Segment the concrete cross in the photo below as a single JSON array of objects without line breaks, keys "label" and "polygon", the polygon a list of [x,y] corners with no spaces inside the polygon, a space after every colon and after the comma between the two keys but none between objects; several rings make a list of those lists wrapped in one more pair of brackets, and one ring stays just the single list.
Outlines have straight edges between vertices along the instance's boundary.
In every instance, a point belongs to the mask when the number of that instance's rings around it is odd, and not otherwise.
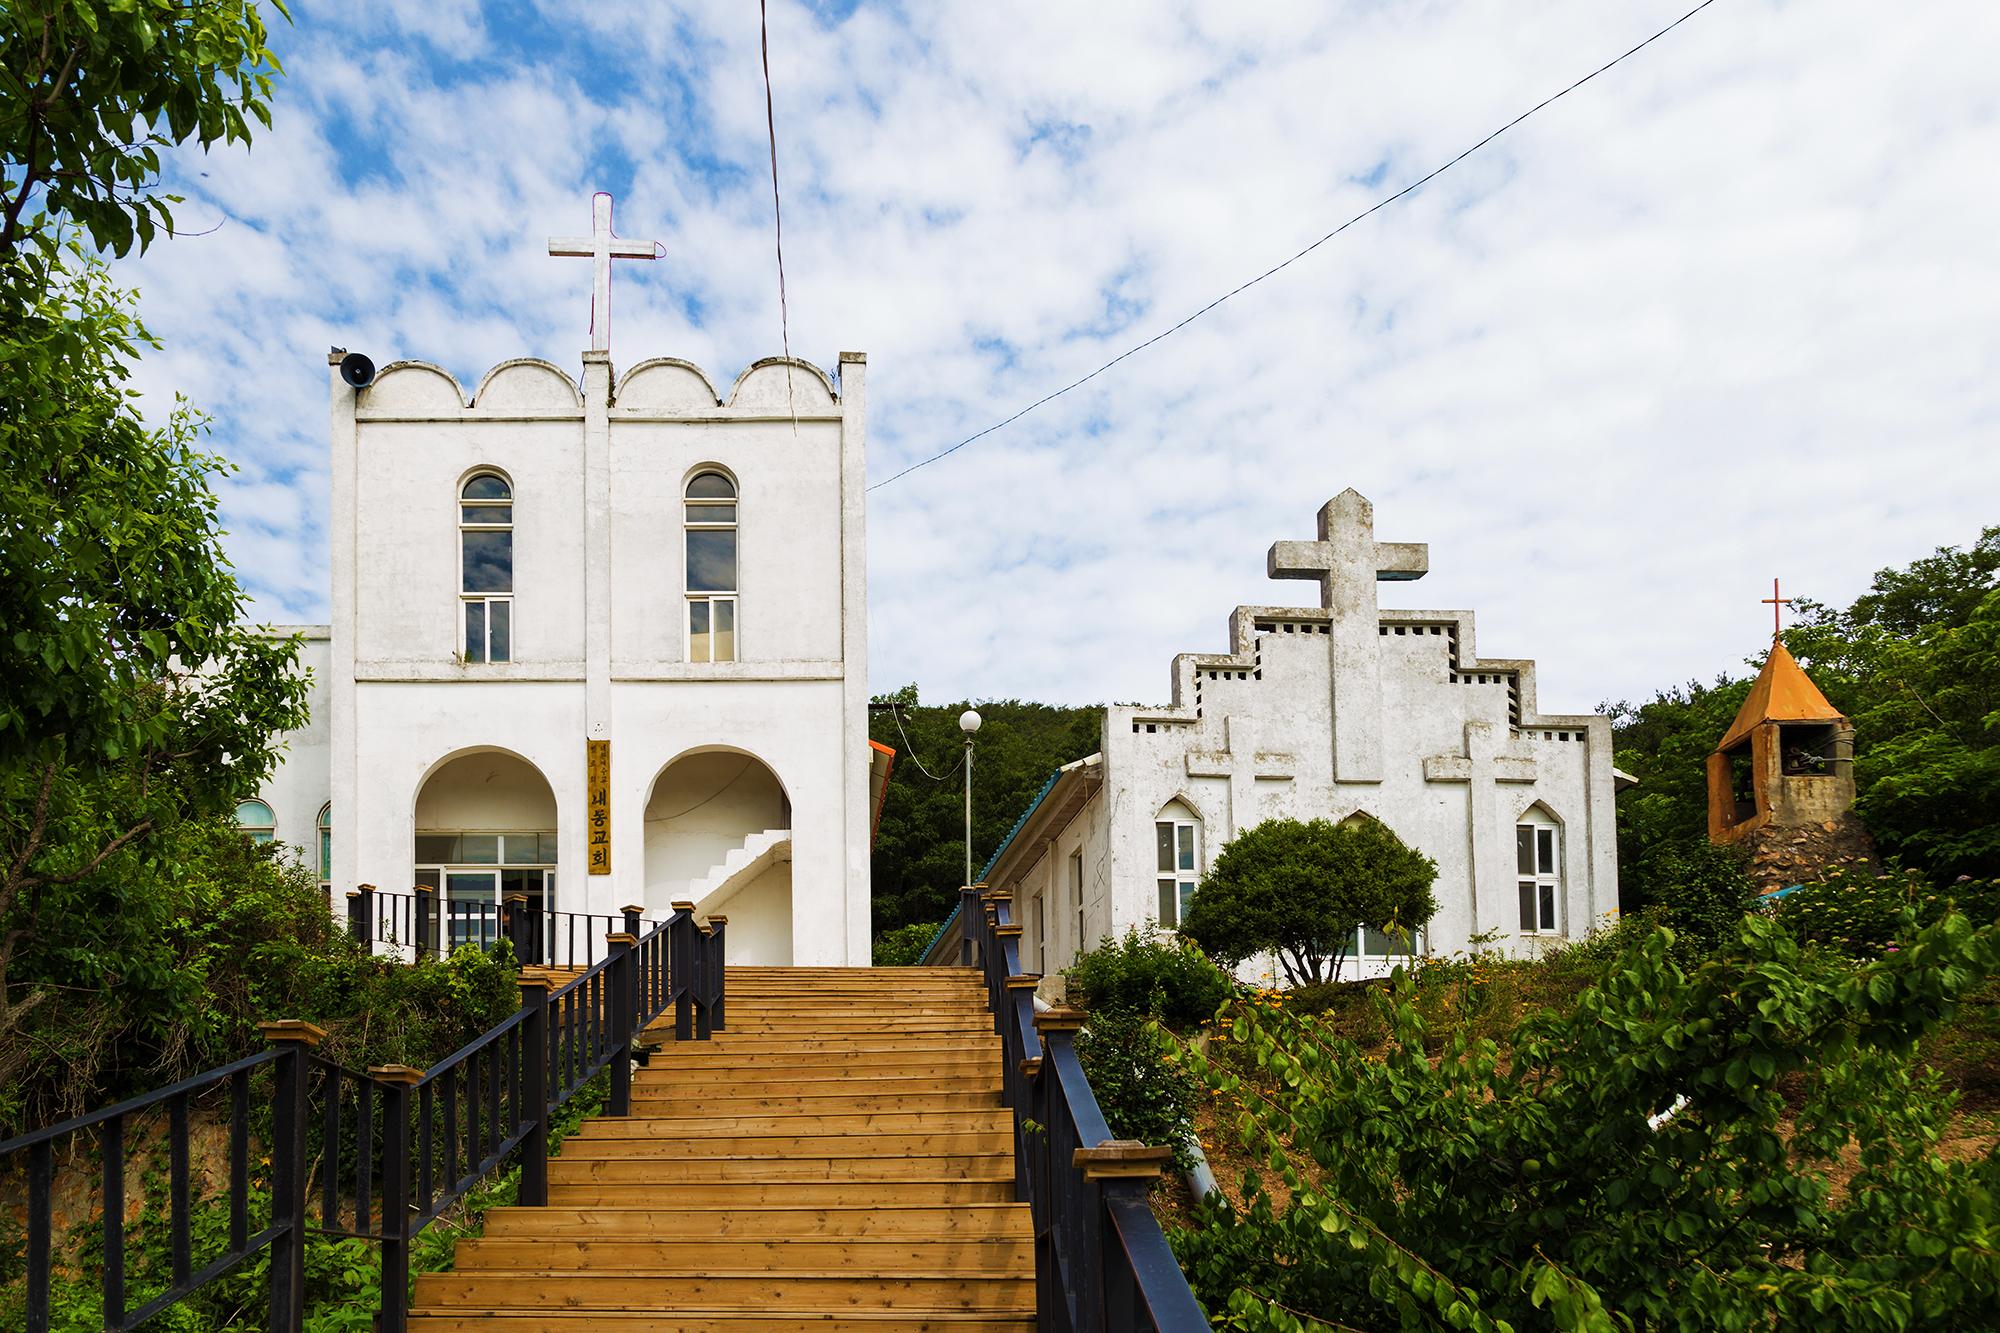
[{"label": "concrete cross", "polygon": [[1403,581],[1419,578],[1428,571],[1428,547],[1421,543],[1385,543],[1374,540],[1372,505],[1350,487],[1320,510],[1317,541],[1281,541],[1273,544],[1267,556],[1267,576],[1276,579],[1314,579],[1322,584],[1322,606],[1332,610],[1341,604],[1340,593],[1367,589],[1372,611],[1374,582]]},{"label": "concrete cross", "polygon": [[551,256],[592,258],[594,266],[591,326],[591,351],[608,351],[610,319],[611,261],[616,258],[653,260],[660,257],[661,249],[655,240],[621,240],[612,233],[612,196],[606,192],[597,192],[593,197],[593,235],[585,238],[549,238],[548,251]]},{"label": "concrete cross", "polygon": [[1224,831],[1224,843],[1254,826],[1257,807],[1255,785],[1258,780],[1293,780],[1297,772],[1292,754],[1259,751],[1256,747],[1256,732],[1252,718],[1234,715],[1224,718],[1225,748],[1221,751],[1189,751],[1185,756],[1186,773],[1192,778],[1226,778],[1229,784],[1228,826]]}]

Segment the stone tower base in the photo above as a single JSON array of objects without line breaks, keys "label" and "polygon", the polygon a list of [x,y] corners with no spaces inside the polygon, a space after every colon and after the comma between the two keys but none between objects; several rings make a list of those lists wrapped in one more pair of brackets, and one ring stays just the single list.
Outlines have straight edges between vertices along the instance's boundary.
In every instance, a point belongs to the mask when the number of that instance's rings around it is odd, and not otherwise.
[{"label": "stone tower base", "polygon": [[1843,866],[1874,867],[1875,847],[1867,831],[1851,813],[1824,822],[1788,827],[1760,827],[1741,840],[1748,857],[1748,873],[1761,894],[1817,879],[1827,871]]}]

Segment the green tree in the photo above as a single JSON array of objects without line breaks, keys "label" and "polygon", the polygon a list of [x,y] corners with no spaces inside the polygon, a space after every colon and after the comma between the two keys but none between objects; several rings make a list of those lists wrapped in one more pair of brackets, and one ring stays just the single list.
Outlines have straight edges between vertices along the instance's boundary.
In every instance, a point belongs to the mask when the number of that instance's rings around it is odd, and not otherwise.
[{"label": "green tree", "polygon": [[250,141],[247,115],[268,127],[272,78],[280,72],[259,7],[250,0],[10,0],[0,7],[0,267],[15,259],[24,243],[38,250],[46,265],[59,263],[56,221],[66,219],[82,227],[95,247],[120,255],[174,229],[169,205],[180,200],[159,191],[162,150],[191,140],[202,146]]},{"label": "green tree", "polygon": [[1200,886],[1179,930],[1211,955],[1232,966],[1263,951],[1275,951],[1292,985],[1312,984],[1337,977],[1361,927],[1409,933],[1425,925],[1437,909],[1431,888],[1436,876],[1436,862],[1409,847],[1379,821],[1363,818],[1335,824],[1327,820],[1270,820],[1245,832],[1223,848]]},{"label": "green tree", "polygon": [[[1807,951],[1771,918],[1746,916],[1731,948],[1690,971],[1676,965],[1667,931],[1640,938],[1570,1008],[1531,1015],[1502,1044],[1455,1032],[1434,1057],[1406,975],[1377,996],[1390,1045],[1374,1054],[1282,1010],[1242,1004],[1225,1025],[1227,1042],[1193,1064],[1214,1092],[1241,1105],[1240,1137],[1285,1188],[1246,1178],[1243,1209],[1214,1208],[1176,1243],[1200,1296],[1232,1329],[1297,1330],[1303,1317],[1348,1327],[1420,1329],[1721,1330],[1819,1327],[1872,1330],[1993,1327],[2000,1318],[2000,1236],[1994,1206],[2000,1155],[1947,1163],[1934,1147],[1953,1100],[1907,1057],[2000,962],[2000,926],[1978,930],[1956,913],[1919,932],[1906,918],[1902,949],[1858,966]],[[1859,1167],[1837,1194],[1832,1168],[1844,1160]]]}]

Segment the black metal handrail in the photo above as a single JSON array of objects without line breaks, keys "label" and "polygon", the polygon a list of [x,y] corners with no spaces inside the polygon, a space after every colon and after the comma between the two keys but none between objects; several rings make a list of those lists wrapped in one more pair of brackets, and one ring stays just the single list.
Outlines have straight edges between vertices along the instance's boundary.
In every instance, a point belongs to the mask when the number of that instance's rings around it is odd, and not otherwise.
[{"label": "black metal handrail", "polygon": [[[0,1168],[25,1152],[28,1185],[26,1323],[27,1333],[46,1333],[50,1325],[54,1147],[66,1137],[96,1129],[102,1158],[103,1324],[108,1333],[124,1333],[269,1247],[269,1327],[276,1333],[298,1333],[304,1316],[304,1241],[308,1232],[363,1238],[383,1246],[380,1333],[403,1333],[407,1319],[411,1243],[420,1230],[516,1155],[521,1163],[520,1204],[547,1205],[548,1121],[603,1069],[611,1069],[610,1115],[630,1114],[631,1054],[639,1032],[672,1008],[677,1040],[704,1040],[724,1027],[724,917],[697,926],[690,910],[679,904],[669,919],[646,930],[633,908],[607,934],[604,957],[563,985],[541,968],[524,969],[517,1012],[427,1070],[389,1064],[355,1072],[313,1053],[324,1032],[296,1019],[260,1025],[273,1048],[145,1095],[0,1143]],[[164,1105],[168,1112],[170,1285],[134,1310],[125,1308],[125,1123]],[[229,1237],[224,1253],[199,1269],[193,1268],[189,1111],[192,1099],[226,1084],[231,1099]],[[268,1069],[270,1199],[268,1219],[251,1217],[251,1075]],[[318,1174],[312,1173],[314,1131],[319,1137]]]},{"label": "black metal handrail", "polygon": [[1171,1150],[1113,1138],[1073,1046],[1083,1016],[1072,1010],[1034,1011],[1034,992],[1040,976],[1020,972],[1020,925],[1013,921],[1010,895],[976,886],[961,891],[960,920],[984,979],[1002,1050],[1004,1100],[1015,1116],[1016,1195],[1030,1202],[1036,1251],[1038,1328],[1044,1333],[1104,1333],[1108,1330],[1154,1330],[1158,1333],[1193,1333],[1210,1327],[1146,1199],[1151,1184],[1171,1159]]},{"label": "black metal handrail", "polygon": [[383,891],[365,884],[347,893],[347,919],[350,932],[359,941],[411,949],[413,957],[446,957],[458,946],[471,943],[486,951],[505,938],[522,964],[563,967],[589,967],[606,958],[605,936],[620,930],[632,914],[576,913],[532,906],[525,894],[511,896],[503,903],[439,898],[436,889],[421,885],[408,892]]}]

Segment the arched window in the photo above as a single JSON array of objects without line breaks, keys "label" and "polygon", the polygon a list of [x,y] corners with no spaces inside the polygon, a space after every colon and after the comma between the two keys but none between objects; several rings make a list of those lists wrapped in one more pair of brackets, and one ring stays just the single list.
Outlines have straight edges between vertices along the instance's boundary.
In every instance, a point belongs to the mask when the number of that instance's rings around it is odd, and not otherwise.
[{"label": "arched window", "polygon": [[1560,934],[1560,858],[1561,828],[1541,806],[1531,806],[1516,823],[1519,930],[1525,934]]},{"label": "arched window", "polygon": [[317,853],[318,875],[323,887],[331,886],[332,842],[331,806],[330,802],[322,806],[317,819]]},{"label": "arched window", "polygon": [[275,817],[272,808],[262,800],[252,799],[238,803],[235,815],[236,822],[241,830],[255,843],[270,843],[275,834]]},{"label": "arched window", "polygon": [[1196,890],[1200,874],[1200,822],[1198,816],[1178,799],[1162,809],[1156,817],[1156,859],[1158,924],[1164,928],[1177,928]]},{"label": "arched window", "polygon": [[737,488],[731,479],[717,471],[702,471],[689,480],[685,493],[685,534],[688,661],[695,662],[722,662],[735,660],[738,577],[738,531]]},{"label": "arched window", "polygon": [[479,473],[466,480],[461,491],[461,597],[463,605],[464,657],[467,662],[505,662],[511,660],[511,619],[513,559],[513,496],[508,480],[494,473]]}]

